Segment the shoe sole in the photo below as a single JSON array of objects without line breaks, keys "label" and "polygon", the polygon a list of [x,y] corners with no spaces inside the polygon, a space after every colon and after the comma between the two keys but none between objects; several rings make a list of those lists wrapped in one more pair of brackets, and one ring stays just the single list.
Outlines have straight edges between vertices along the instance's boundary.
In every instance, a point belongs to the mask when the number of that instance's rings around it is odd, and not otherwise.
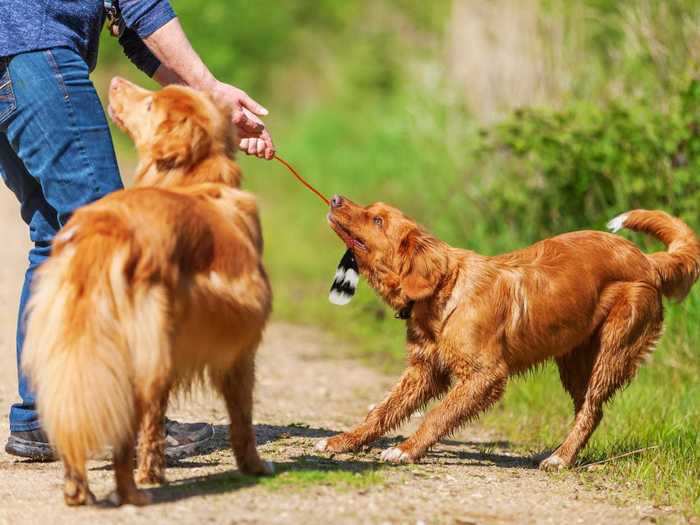
[{"label": "shoe sole", "polygon": [[170,459],[178,459],[189,456],[196,455],[207,443],[211,441],[214,435],[213,429],[207,435],[196,441],[182,445],[172,446],[166,446],[165,451],[165,456]]},{"label": "shoe sole", "polygon": [[[181,459],[190,456],[197,455],[214,436],[214,432],[212,431],[200,439],[191,443],[175,446],[166,446],[165,451],[166,458],[171,459]],[[110,447],[94,457],[94,459],[107,461],[111,461],[113,455]]]},{"label": "shoe sole", "polygon": [[14,436],[10,436],[4,449],[8,454],[38,462],[53,462],[59,460],[52,448],[47,444],[43,444],[18,438]]},{"label": "shoe sole", "polygon": [[[6,453],[14,456],[32,460],[38,462],[53,462],[59,460],[53,449],[47,444],[38,444],[35,442],[22,439],[14,436],[10,436],[5,447]],[[165,447],[165,453],[166,457],[172,459],[179,459],[188,456],[195,455],[207,443],[213,438],[214,433],[210,432],[204,437],[194,442],[176,446]],[[95,459],[107,460],[111,459],[111,451],[107,450],[98,455]]]}]

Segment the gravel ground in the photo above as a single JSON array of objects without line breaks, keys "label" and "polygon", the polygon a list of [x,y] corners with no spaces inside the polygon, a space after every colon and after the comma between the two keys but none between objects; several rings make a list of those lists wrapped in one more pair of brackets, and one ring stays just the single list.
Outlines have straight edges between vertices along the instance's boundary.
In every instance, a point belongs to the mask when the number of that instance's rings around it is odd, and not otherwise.
[{"label": "gravel ground", "polygon": [[[318,439],[345,429],[364,416],[370,404],[380,400],[394,379],[346,358],[342,346],[317,330],[275,323],[268,330],[259,357],[255,420],[262,456],[274,462],[280,474],[263,482],[240,476],[227,445],[226,418],[222,403],[205,391],[175,402],[169,416],[188,421],[205,420],[215,424],[215,439],[203,454],[169,464],[168,485],[150,488],[156,502],[147,508],[111,508],[104,502],[90,508],[70,509],[62,504],[62,465],[23,462],[0,451],[0,524],[145,523],[443,523],[464,524],[545,523],[644,523],[681,521],[674,511],[658,509],[609,484],[597,488],[582,483],[576,474],[548,474],[538,471],[532,458],[520,456],[510,451],[510,446],[481,427],[471,426],[437,446],[420,465],[388,466],[378,463],[379,451],[415,426],[420,417],[414,417],[403,429],[361,453],[329,456],[314,452],[313,446]],[[26,231],[18,218],[17,207],[9,191],[0,190],[0,217],[5,241],[0,246],[0,393],[0,405],[7,408],[16,396],[14,337],[16,303],[26,256]],[[90,463],[90,483],[99,500],[114,488],[110,463],[96,461]],[[4,444],[9,430],[6,416],[0,420],[0,443]]]}]

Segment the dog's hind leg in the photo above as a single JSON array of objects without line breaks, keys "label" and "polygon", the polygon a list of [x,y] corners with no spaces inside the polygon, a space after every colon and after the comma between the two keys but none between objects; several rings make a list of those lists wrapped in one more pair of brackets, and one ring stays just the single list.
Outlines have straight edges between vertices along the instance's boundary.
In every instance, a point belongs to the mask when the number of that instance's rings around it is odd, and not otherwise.
[{"label": "dog's hind leg", "polygon": [[603,404],[611,398],[617,390],[626,385],[633,377],[642,359],[652,348],[660,336],[662,325],[662,308],[660,295],[657,290],[645,284],[635,283],[627,286],[619,295],[606,319],[599,330],[598,337],[599,350],[595,357],[584,397],[576,416],[573,428],[560,447],[539,465],[542,470],[554,470],[572,466],[579,452],[583,448],[602,419],[603,411]]},{"label": "dog's hind leg", "polygon": [[114,504],[118,505],[127,504],[142,506],[150,503],[151,499],[150,495],[143,491],[138,489],[135,483],[133,473],[133,469],[135,457],[135,445],[133,439],[115,451],[113,457],[116,482],[117,487],[115,492],[110,498]]},{"label": "dog's hind leg", "polygon": [[321,441],[316,445],[317,450],[337,452],[344,452],[358,449],[362,446],[373,441],[399,425],[409,417],[416,410],[432,399],[444,393],[449,386],[449,377],[445,374],[436,370],[432,364],[419,360],[414,360],[410,367],[404,372],[399,382],[391,391],[388,396],[369,413],[364,421],[351,431]]},{"label": "dog's hind leg", "polygon": [[138,468],[136,478],[137,482],[141,484],[160,484],[165,482],[165,443],[164,420],[169,398],[170,385],[162,384],[152,386],[146,398],[152,400],[146,405],[140,429],[138,457],[139,456]]},{"label": "dog's hind leg", "polygon": [[583,404],[593,367],[594,360],[597,354],[598,341],[594,342],[589,342],[575,348],[567,354],[556,358],[559,373],[562,384],[571,397],[574,405],[575,414],[577,415]]},{"label": "dog's hind leg", "polygon": [[254,379],[254,350],[250,350],[239,359],[223,377],[212,378],[223,396],[226,404],[230,420],[230,441],[240,471],[245,474],[258,475],[265,475],[272,474],[274,470],[271,464],[261,459],[257,451],[255,431],[252,422]]},{"label": "dog's hind leg", "polygon": [[64,461],[64,499],[66,504],[70,506],[89,505],[95,503],[95,497],[89,488],[87,479],[86,466],[84,461],[79,465],[71,465]]}]

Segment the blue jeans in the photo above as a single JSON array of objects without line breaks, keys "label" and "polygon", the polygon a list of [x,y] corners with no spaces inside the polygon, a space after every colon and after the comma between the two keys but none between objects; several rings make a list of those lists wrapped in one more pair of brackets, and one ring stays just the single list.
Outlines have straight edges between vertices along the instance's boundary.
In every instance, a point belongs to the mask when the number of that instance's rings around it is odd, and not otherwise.
[{"label": "blue jeans", "polygon": [[88,66],[78,54],[66,48],[56,48],[0,58],[0,175],[19,200],[22,217],[29,227],[29,233],[33,246],[29,252],[29,262],[20,299],[17,335],[18,392],[22,402],[12,406],[10,412],[11,431],[27,431],[39,428],[33,393],[20,367],[24,333],[24,310],[30,295],[33,274],[50,253],[51,242],[56,233],[67,221],[74,210],[122,187],[110,132],[104,112],[89,75]]}]

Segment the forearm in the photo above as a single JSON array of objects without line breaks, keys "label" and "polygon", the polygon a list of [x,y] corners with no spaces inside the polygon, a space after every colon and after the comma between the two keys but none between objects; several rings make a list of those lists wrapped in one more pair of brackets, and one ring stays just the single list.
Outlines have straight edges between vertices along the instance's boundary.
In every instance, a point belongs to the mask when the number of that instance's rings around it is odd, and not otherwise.
[{"label": "forearm", "polygon": [[152,78],[162,86],[165,86],[173,84],[178,84],[185,85],[187,84],[181,77],[164,65],[162,63],[156,70],[152,76]]},{"label": "forearm", "polygon": [[[192,47],[177,17],[172,19],[150,32],[144,31],[142,41],[155,57],[161,62],[152,77],[162,85],[177,83],[186,85],[196,89],[208,92],[221,106],[231,108],[232,120],[238,129],[241,148],[246,150],[248,154],[256,155],[260,158],[270,159],[274,157],[275,151],[271,136],[259,116],[268,114],[267,110],[239,88],[220,82],[215,78]],[[132,4],[132,8],[144,7],[139,4]],[[170,6],[167,2],[159,6]]]},{"label": "forearm", "polygon": [[160,61],[161,65],[154,75],[154,79],[163,85],[174,83],[182,83],[201,90],[210,90],[217,81],[192,47],[184,32],[178,19],[174,18],[143,40],[146,45]]}]

